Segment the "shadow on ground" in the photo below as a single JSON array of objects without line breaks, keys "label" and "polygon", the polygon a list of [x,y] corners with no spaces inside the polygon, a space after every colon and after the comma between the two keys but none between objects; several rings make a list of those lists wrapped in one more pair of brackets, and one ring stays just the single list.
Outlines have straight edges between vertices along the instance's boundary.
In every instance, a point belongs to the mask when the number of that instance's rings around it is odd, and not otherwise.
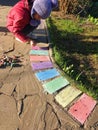
[{"label": "shadow on ground", "polygon": [[5,27],[0,27],[0,32],[9,32],[7,28]]},{"label": "shadow on ground", "polygon": [[0,0],[0,6],[12,6],[20,0]]}]

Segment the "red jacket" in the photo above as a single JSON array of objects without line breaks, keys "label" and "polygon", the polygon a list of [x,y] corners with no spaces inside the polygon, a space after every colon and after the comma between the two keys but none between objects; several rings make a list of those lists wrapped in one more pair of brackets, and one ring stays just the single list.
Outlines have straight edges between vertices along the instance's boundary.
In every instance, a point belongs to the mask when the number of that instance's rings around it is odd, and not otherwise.
[{"label": "red jacket", "polygon": [[14,5],[10,11],[9,12],[9,13],[7,17],[7,26],[8,30],[14,34],[15,36],[16,37],[20,39],[21,41],[26,42],[30,39],[29,38],[23,34],[22,35],[21,31],[26,25],[30,23],[31,18],[30,13],[30,8],[28,4],[27,0],[23,0],[19,1],[16,5]]}]

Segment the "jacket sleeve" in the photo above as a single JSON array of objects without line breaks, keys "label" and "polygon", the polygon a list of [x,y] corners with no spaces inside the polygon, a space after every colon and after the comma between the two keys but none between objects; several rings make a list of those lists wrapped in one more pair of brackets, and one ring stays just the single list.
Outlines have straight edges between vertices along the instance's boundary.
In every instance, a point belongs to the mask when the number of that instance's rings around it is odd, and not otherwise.
[{"label": "jacket sleeve", "polygon": [[18,15],[16,13],[15,18],[13,22],[13,32],[15,36],[15,37],[19,38],[22,42],[26,42],[29,41],[29,38],[22,33],[21,31],[26,25],[24,21],[24,18],[20,16],[16,16]]},{"label": "jacket sleeve", "polygon": [[22,43],[25,43],[30,41],[30,38],[29,38],[20,32],[16,32],[15,35],[15,37],[19,39]]},{"label": "jacket sleeve", "polygon": [[13,22],[13,33],[18,32],[16,31],[21,31],[25,26],[23,20],[24,22],[24,20],[22,16],[17,16],[17,14],[15,14]]},{"label": "jacket sleeve", "polygon": [[24,13],[19,10],[15,8],[13,8],[9,13],[7,17],[7,27],[10,32],[12,32],[15,36],[16,37],[22,41],[23,42],[28,42],[29,40],[29,38],[25,35],[23,34],[21,30],[28,24],[29,20],[28,17],[26,21],[25,18]]}]

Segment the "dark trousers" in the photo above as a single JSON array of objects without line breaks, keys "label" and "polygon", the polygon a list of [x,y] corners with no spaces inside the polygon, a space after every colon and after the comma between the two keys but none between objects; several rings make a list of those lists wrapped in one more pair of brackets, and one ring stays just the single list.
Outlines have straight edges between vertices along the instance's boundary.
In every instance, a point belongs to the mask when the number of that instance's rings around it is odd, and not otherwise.
[{"label": "dark trousers", "polygon": [[24,28],[22,31],[22,32],[24,35],[28,35],[29,33],[34,31],[38,26],[32,26],[29,24],[25,27]]}]

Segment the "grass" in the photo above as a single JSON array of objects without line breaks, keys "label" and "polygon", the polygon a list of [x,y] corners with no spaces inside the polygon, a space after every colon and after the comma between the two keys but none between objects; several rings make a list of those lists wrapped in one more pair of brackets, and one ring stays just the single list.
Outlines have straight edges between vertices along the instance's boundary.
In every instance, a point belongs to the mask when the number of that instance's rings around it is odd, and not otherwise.
[{"label": "grass", "polygon": [[98,31],[98,26],[93,23],[89,22],[89,20],[88,19],[82,20],[84,19],[77,18],[76,20],[64,19],[58,17],[54,17],[53,14],[49,19],[48,17],[47,23],[50,34],[51,44],[52,42],[53,56],[55,61],[63,71],[66,74],[72,79],[73,79],[75,80],[73,81],[78,83],[78,88],[84,92],[85,92],[90,95],[96,99],[98,99],[98,65],[97,67],[98,61],[98,35],[97,37]]}]

